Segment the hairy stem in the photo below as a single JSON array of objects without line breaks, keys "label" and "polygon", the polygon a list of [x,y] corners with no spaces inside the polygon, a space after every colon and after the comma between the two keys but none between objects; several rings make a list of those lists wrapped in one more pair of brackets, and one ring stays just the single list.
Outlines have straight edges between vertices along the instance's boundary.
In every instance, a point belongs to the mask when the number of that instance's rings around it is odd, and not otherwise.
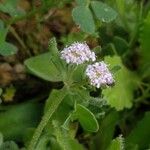
[{"label": "hairy stem", "polygon": [[54,113],[62,101],[65,96],[65,93],[64,96],[60,98],[58,98],[51,100],[51,103],[48,110],[44,115],[42,118],[42,119],[35,131],[32,138],[30,143],[27,149],[30,150],[34,150],[37,143],[41,135],[43,130],[47,124]]}]

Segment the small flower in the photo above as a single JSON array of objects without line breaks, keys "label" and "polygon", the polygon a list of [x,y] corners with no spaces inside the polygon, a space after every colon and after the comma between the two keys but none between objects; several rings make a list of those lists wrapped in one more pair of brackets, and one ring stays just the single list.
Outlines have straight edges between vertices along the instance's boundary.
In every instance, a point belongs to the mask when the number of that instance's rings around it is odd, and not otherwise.
[{"label": "small flower", "polygon": [[103,62],[103,61],[101,62],[96,62],[95,64],[89,65],[88,66],[86,70],[86,75],[89,77],[91,85],[96,86],[94,87],[101,88],[99,87],[107,85],[111,85],[115,82],[114,81],[113,77],[107,66],[108,65]]},{"label": "small flower", "polygon": [[89,46],[85,43],[82,43],[76,42],[70,45],[70,46],[63,49],[63,51],[61,51],[61,58],[65,60],[69,65],[69,63],[78,64],[76,65],[81,64],[87,61],[95,61],[96,59],[95,53],[90,50]]}]

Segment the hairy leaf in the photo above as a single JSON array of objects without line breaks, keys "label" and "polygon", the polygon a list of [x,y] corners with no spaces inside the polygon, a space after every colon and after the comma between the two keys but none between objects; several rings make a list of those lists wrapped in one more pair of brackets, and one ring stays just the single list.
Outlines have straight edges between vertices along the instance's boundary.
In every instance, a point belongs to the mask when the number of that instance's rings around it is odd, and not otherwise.
[{"label": "hairy leaf", "polygon": [[76,107],[75,114],[74,114],[76,119],[78,119],[81,124],[82,127],[87,131],[94,132],[98,131],[99,127],[98,123],[93,113],[85,107],[79,104],[77,104]]},{"label": "hairy leaf", "polygon": [[54,131],[55,129],[54,133],[55,132],[56,139],[62,150],[71,150],[69,149],[74,150],[83,150],[82,144],[81,146],[76,139],[71,138],[67,131],[62,129],[57,121],[53,121]]},{"label": "hairy leaf", "polygon": [[50,59],[51,55],[48,51],[48,53],[46,53],[30,58],[25,61],[25,64],[31,73],[45,80],[52,81],[61,81],[62,79],[62,78],[60,73],[52,61]]},{"label": "hairy leaf", "polygon": [[117,139],[112,140],[112,141],[108,149],[106,150],[125,150],[124,141],[124,140],[121,136],[119,137],[115,138]]}]

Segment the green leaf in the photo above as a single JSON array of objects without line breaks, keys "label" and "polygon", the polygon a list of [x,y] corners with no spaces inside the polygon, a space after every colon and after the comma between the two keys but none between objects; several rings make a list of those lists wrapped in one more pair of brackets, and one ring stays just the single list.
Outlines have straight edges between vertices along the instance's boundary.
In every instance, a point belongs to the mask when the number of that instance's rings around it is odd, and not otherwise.
[{"label": "green leaf", "polygon": [[28,128],[31,128],[36,126],[40,118],[42,109],[44,107],[40,104],[36,103],[30,101],[25,103],[9,106],[0,106],[0,131],[3,135],[5,139],[10,140],[16,140],[20,141],[24,135],[25,135]]},{"label": "green leaf", "polygon": [[142,120],[138,122],[135,128],[134,128],[126,139],[126,141],[127,145],[134,144],[136,145],[136,143],[139,147],[139,149],[144,149],[148,148],[148,147],[150,143],[150,112],[146,112],[146,113]]},{"label": "green leaf", "polygon": [[63,75],[64,77],[66,70],[65,62],[64,64],[62,60],[63,59],[61,59],[59,51],[58,51],[56,39],[55,37],[54,37],[50,39],[48,48],[50,52],[51,55],[50,56],[51,61],[52,61],[55,66]]},{"label": "green leaf", "polygon": [[3,91],[1,87],[0,89],[0,105],[2,103],[1,96]]},{"label": "green leaf", "polygon": [[49,136],[47,136],[45,135],[41,137],[38,144],[37,145],[35,149],[36,150],[43,150],[50,149],[50,148],[49,144],[50,140]]},{"label": "green leaf", "polygon": [[91,132],[97,132],[99,128],[98,122],[97,121],[93,113],[91,112],[85,107],[79,104],[77,104],[76,107],[76,109],[74,113],[75,118],[79,120],[80,123],[84,130]]},{"label": "green leaf", "polygon": [[125,41],[126,40],[117,36],[115,36],[113,40],[113,42],[115,46],[117,53],[117,54],[122,55],[126,52],[127,52],[127,51],[129,48],[128,43]]},{"label": "green leaf", "polygon": [[141,48],[141,66],[142,70],[141,71],[144,77],[145,76],[150,76],[150,69],[148,69],[150,65],[150,57],[149,53],[150,41],[149,43],[150,35],[150,12],[149,12],[143,24],[143,26],[141,30],[140,38]]},{"label": "green leaf", "polygon": [[117,12],[106,4],[102,2],[98,1],[92,1],[91,4],[93,10],[96,16],[100,21],[107,22],[107,23],[113,21],[117,16]]},{"label": "green leaf", "polygon": [[111,70],[112,73],[114,74],[118,72],[121,68],[121,66],[117,65],[115,65]]},{"label": "green leaf", "polygon": [[8,30],[8,29],[4,27],[4,24],[2,20],[0,20],[0,44],[4,43],[5,41]]},{"label": "green leaf", "polygon": [[4,43],[0,43],[0,54],[4,56],[12,55],[16,53],[17,51],[17,47],[12,44],[7,42],[2,42]]},{"label": "green leaf", "polygon": [[116,73],[114,79],[115,77],[115,85],[111,88],[107,88],[102,91],[102,93],[110,106],[113,107],[115,107],[118,111],[123,109],[126,108],[131,108],[132,106],[133,96],[133,92],[135,89],[137,85],[137,80],[138,80],[136,75],[132,72],[127,69],[122,63],[120,57],[116,56],[112,57],[106,57],[105,60],[109,65],[110,63],[111,68],[116,65],[122,66],[121,67],[121,69]]},{"label": "green leaf", "polygon": [[30,58],[25,61],[25,64],[31,73],[45,80],[57,82],[55,81],[62,81],[62,78],[60,73],[56,67],[50,59],[51,55],[49,52],[47,53],[46,53]]},{"label": "green leaf", "polygon": [[91,12],[89,8],[87,7],[81,6],[77,6],[79,7],[74,8],[72,12],[73,20],[74,20],[76,24],[80,26],[81,30],[85,31],[83,32],[91,33],[91,34],[95,32],[95,25],[93,17]]},{"label": "green leaf", "polygon": [[76,0],[76,3],[81,6],[85,6],[91,1],[89,0]]},{"label": "green leaf", "polygon": [[3,143],[3,136],[0,132],[0,148]]},{"label": "green leaf", "polygon": [[111,142],[112,139],[114,135],[116,125],[117,125],[119,118],[118,112],[114,111],[110,111],[110,113],[106,115],[104,119],[100,122],[100,127],[98,132],[94,138],[94,140],[93,141],[96,148],[95,147],[95,150],[98,146],[100,150],[106,150]]},{"label": "green leaf", "polygon": [[53,121],[54,131],[56,138],[56,139],[62,150],[83,150],[82,144],[81,146],[76,139],[71,138],[67,131],[60,127],[60,123],[59,125],[58,121]]},{"label": "green leaf", "polygon": [[46,113],[51,105],[52,101],[55,100],[56,102],[56,99],[62,99],[62,101],[58,108],[57,109],[54,113],[49,122],[46,128],[46,131],[51,134],[52,134],[53,130],[53,126],[51,124],[52,120],[57,119],[55,120],[59,120],[59,124],[60,122],[62,126],[69,115],[69,113],[74,109],[67,103],[70,103],[70,99],[67,94],[66,91],[62,90],[53,90],[50,94],[47,100],[46,101],[44,112]]},{"label": "green leaf", "polygon": [[1,96],[3,91],[1,87],[0,90],[0,96]]},{"label": "green leaf", "polygon": [[67,35],[62,36],[61,38],[61,42],[65,44],[63,45],[70,45],[74,42],[76,41],[83,42],[84,42],[85,34],[86,33],[76,32],[71,33],[73,32],[70,33]]},{"label": "green leaf", "polygon": [[125,0],[116,0],[117,9],[118,9],[120,15],[123,16],[125,12]]},{"label": "green leaf", "polygon": [[18,5],[18,0],[12,0],[14,1],[10,0],[4,0],[4,1],[0,3],[0,11],[5,12],[3,13],[7,13],[13,17],[17,17],[17,16],[25,14],[25,13],[21,8],[19,9],[17,5]]},{"label": "green leaf", "polygon": [[4,142],[0,148],[2,150],[19,150],[19,149],[17,145],[14,141],[8,141]]},{"label": "green leaf", "polygon": [[0,18],[0,29],[4,29],[4,23]]},{"label": "green leaf", "polygon": [[0,45],[4,43],[6,39],[6,34],[7,36],[8,29],[2,28],[4,29],[0,29]]},{"label": "green leaf", "polygon": [[57,45],[56,38],[54,37],[50,39],[48,48],[51,53],[52,56],[58,57],[59,52],[57,48]]},{"label": "green leaf", "polygon": [[112,141],[108,149],[106,150],[125,150],[124,145],[124,140],[121,136],[119,137],[115,138],[117,139],[112,140]]}]

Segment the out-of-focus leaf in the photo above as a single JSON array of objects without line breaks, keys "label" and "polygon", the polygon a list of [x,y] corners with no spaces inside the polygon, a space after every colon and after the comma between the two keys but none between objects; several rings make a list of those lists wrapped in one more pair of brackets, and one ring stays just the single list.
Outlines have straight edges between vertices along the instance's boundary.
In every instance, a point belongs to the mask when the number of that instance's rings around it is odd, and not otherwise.
[{"label": "out-of-focus leaf", "polygon": [[1,87],[0,90],[0,96],[1,96],[3,91]]},{"label": "out-of-focus leaf", "polygon": [[4,43],[5,41],[8,30],[4,28],[3,28],[1,29],[0,30],[0,45]]},{"label": "out-of-focus leaf", "polygon": [[76,0],[76,3],[81,6],[86,6],[89,2],[89,0]]},{"label": "out-of-focus leaf", "polygon": [[148,148],[148,147],[150,143],[150,127],[149,129],[150,125],[150,112],[146,112],[146,113],[142,120],[138,122],[135,128],[134,128],[126,139],[127,146],[128,145],[132,144],[136,145],[136,143],[139,147],[139,149],[144,149]]},{"label": "out-of-focus leaf", "polygon": [[2,42],[4,43],[0,43],[0,54],[4,56],[12,55],[16,53],[17,51],[17,47],[12,44],[7,42]]},{"label": "out-of-focus leaf", "polygon": [[1,96],[3,91],[1,87],[0,89],[0,105],[2,101],[1,99]]},{"label": "out-of-focus leaf", "polygon": [[25,64],[31,73],[45,80],[52,81],[62,81],[62,77],[60,73],[56,67],[50,59],[51,55],[51,53],[49,52],[47,53],[41,54],[41,55],[30,58],[25,61]]},{"label": "out-of-focus leaf", "polygon": [[79,7],[74,8],[72,12],[73,19],[78,26],[79,24],[79,26],[81,29],[82,30],[85,32],[90,33],[94,33],[95,31],[95,25],[94,20],[92,14],[92,13],[88,7],[81,6],[77,6]]},{"label": "out-of-focus leaf", "polygon": [[78,119],[81,125],[84,129],[84,130],[92,132],[94,132],[98,131],[99,127],[98,123],[93,113],[85,107],[79,104],[77,104],[76,107],[76,109],[74,113],[75,119]]},{"label": "out-of-focus leaf", "polygon": [[4,0],[4,1],[0,3],[0,11],[5,12],[3,13],[7,13],[13,17],[17,17],[17,16],[25,14],[25,12],[20,8],[18,8],[18,5],[17,7],[19,0]]},{"label": "out-of-focus leaf", "polygon": [[69,33],[66,37],[66,35],[61,37],[61,41],[65,44],[63,45],[69,45],[76,41],[77,41],[81,42],[79,41],[83,42],[84,40],[85,34],[84,34],[80,32],[77,32],[73,33]]},{"label": "out-of-focus leaf", "polygon": [[116,50],[119,55],[123,55],[126,51],[127,53],[127,51],[129,48],[128,43],[122,38],[115,36],[113,40],[113,42],[115,46]]},{"label": "out-of-focus leaf", "polygon": [[119,137],[115,138],[117,139],[112,140],[112,141],[108,149],[106,150],[125,150],[124,141],[124,140],[121,136]]},{"label": "out-of-focus leaf", "polygon": [[0,148],[3,143],[3,136],[0,132]]},{"label": "out-of-focus leaf", "polygon": [[100,122],[99,130],[95,137],[94,138],[93,143],[94,141],[95,150],[98,146],[100,150],[106,150],[111,142],[112,138],[113,138],[115,130],[115,125],[116,127],[119,117],[118,112],[114,111],[111,111],[110,113],[106,115],[104,119],[103,118],[102,122]]},{"label": "out-of-focus leaf", "polygon": [[149,70],[150,62],[150,54],[149,50],[150,44],[149,40],[150,38],[150,12],[149,12],[145,20],[144,21],[143,26],[141,30],[140,38],[141,48],[141,69],[142,67],[141,72],[143,77],[147,77],[150,76],[150,68]]},{"label": "out-of-focus leaf", "polygon": [[1,145],[0,150],[19,150],[19,148],[15,142],[13,141],[7,141],[5,142]]},{"label": "out-of-focus leaf", "polygon": [[121,69],[116,73],[114,79],[115,77],[115,85],[113,87],[107,88],[102,91],[103,94],[105,99],[106,99],[108,103],[111,107],[115,107],[118,111],[123,109],[126,108],[131,108],[132,104],[133,96],[133,92],[135,89],[137,85],[137,81],[138,79],[136,75],[132,72],[127,69],[122,63],[120,57],[116,56],[112,57],[106,57],[105,60],[108,64],[113,67],[113,66],[117,65],[121,66]]},{"label": "out-of-focus leaf", "polygon": [[98,1],[92,1],[91,4],[93,10],[96,16],[99,20],[103,22],[108,22],[106,23],[113,21],[117,16],[117,12],[106,4],[102,2]]},{"label": "out-of-focus leaf", "polygon": [[114,74],[118,72],[121,68],[121,66],[117,65],[115,65],[111,70],[112,73]]},{"label": "out-of-focus leaf", "polygon": [[1,19],[0,22],[0,29],[4,29],[4,23]]},{"label": "out-of-focus leaf", "polygon": [[125,11],[125,0],[116,0],[116,2],[117,8],[121,16],[123,16]]},{"label": "out-of-focus leaf", "polygon": [[10,106],[0,106],[0,132],[3,134],[4,138],[4,139],[11,140],[15,140],[20,141],[25,134],[27,130],[27,128],[31,128],[36,126],[40,118],[42,109],[43,109],[43,106],[40,104],[32,102],[26,102],[28,103],[24,103]]},{"label": "out-of-focus leaf", "polygon": [[8,30],[8,29],[4,27],[4,24],[2,20],[0,20],[0,44],[4,43],[5,41]]}]

